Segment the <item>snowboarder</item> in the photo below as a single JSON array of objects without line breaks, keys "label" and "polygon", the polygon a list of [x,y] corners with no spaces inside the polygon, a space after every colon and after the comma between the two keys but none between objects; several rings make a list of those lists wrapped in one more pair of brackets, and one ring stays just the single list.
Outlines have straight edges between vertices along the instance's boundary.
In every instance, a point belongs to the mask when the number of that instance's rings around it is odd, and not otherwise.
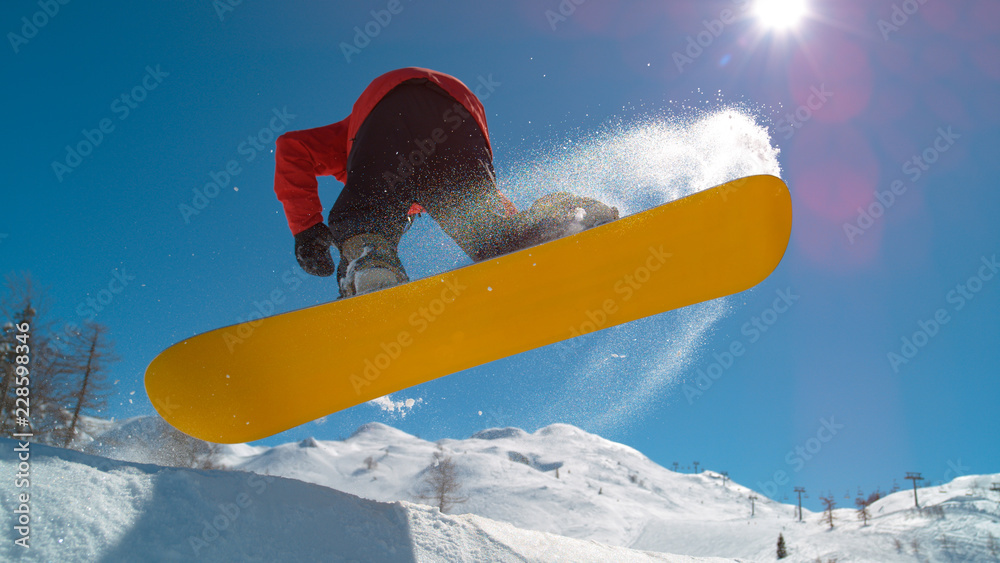
[{"label": "snowboarder", "polygon": [[[275,189],[295,239],[295,257],[306,272],[320,277],[336,274],[342,298],[410,281],[397,254],[398,243],[415,215],[426,211],[473,261],[484,260],[617,219],[619,211],[598,201],[562,192],[542,197],[521,214],[497,188],[484,109],[477,97],[458,79],[429,69],[402,68],[379,76],[365,89],[346,118],[331,125],[285,133],[277,139]],[[316,177],[330,174],[345,185],[328,216],[329,227],[324,224]],[[341,257],[335,269],[329,248],[335,245]]]}]

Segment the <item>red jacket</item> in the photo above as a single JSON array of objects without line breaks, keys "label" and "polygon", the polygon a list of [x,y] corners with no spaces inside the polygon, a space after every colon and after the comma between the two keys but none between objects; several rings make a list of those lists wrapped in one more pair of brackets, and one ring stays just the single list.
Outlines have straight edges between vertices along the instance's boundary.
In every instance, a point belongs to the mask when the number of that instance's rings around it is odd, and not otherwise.
[{"label": "red jacket", "polygon": [[[274,189],[278,198],[283,204],[289,227],[294,235],[323,221],[323,211],[317,188],[316,176],[333,175],[338,181],[346,183],[347,177],[346,167],[353,140],[361,124],[380,100],[391,90],[404,81],[416,78],[426,78],[442,88],[460,103],[475,119],[491,152],[484,108],[476,96],[459,80],[446,74],[426,69],[410,67],[391,71],[375,79],[363,92],[354,105],[351,114],[341,121],[327,126],[288,132],[278,138],[276,144],[276,165]],[[508,211],[513,212],[513,206],[504,198]],[[410,213],[421,212],[420,208],[415,204]]]}]

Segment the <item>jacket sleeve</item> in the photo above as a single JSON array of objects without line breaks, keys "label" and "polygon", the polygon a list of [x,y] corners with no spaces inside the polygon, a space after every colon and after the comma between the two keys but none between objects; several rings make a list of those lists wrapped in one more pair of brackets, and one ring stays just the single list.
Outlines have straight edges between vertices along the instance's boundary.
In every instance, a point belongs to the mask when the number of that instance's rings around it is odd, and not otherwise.
[{"label": "jacket sleeve", "polygon": [[323,221],[323,209],[318,193],[317,176],[331,175],[342,182],[346,181],[347,119],[324,127],[288,132],[280,136],[276,142],[274,191],[283,205],[288,225],[294,235]]}]

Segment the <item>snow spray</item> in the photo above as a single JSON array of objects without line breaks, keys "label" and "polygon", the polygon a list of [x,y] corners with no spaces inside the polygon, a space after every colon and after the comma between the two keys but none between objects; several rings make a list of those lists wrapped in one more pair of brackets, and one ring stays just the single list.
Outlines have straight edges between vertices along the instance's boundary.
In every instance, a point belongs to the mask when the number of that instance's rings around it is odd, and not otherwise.
[{"label": "snow spray", "polygon": [[[727,108],[686,117],[653,117],[628,125],[616,125],[581,139],[568,139],[515,164],[502,163],[497,172],[501,190],[512,195],[521,209],[545,193],[566,191],[600,200],[619,209],[626,216],[748,175],[763,174],[780,175],[778,155],[765,126],[759,125],[747,109]],[[552,393],[523,393],[525,404],[518,406],[526,420],[517,422],[527,427],[566,422],[609,437],[628,426],[642,422],[641,417],[665,399],[668,390],[686,377],[688,368],[699,358],[706,334],[730,311],[729,299],[719,299],[584,336],[547,348],[557,352],[560,360],[549,376],[558,381]]]}]

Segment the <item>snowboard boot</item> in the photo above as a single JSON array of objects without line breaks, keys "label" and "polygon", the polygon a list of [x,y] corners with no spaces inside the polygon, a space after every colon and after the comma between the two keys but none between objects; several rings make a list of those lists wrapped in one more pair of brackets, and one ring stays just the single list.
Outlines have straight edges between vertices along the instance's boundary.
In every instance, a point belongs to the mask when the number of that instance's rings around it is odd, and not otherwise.
[{"label": "snowboard boot", "polygon": [[380,235],[369,233],[352,236],[340,246],[340,262],[338,266],[337,274],[341,297],[345,298],[375,291],[408,282],[409,279],[397,254],[396,248]]},{"label": "snowboard boot", "polygon": [[618,210],[594,199],[574,195],[567,192],[559,192],[543,196],[533,203],[530,209],[520,213],[516,217],[518,236],[518,248],[524,248],[578,233],[596,226],[613,221],[619,218]]}]

